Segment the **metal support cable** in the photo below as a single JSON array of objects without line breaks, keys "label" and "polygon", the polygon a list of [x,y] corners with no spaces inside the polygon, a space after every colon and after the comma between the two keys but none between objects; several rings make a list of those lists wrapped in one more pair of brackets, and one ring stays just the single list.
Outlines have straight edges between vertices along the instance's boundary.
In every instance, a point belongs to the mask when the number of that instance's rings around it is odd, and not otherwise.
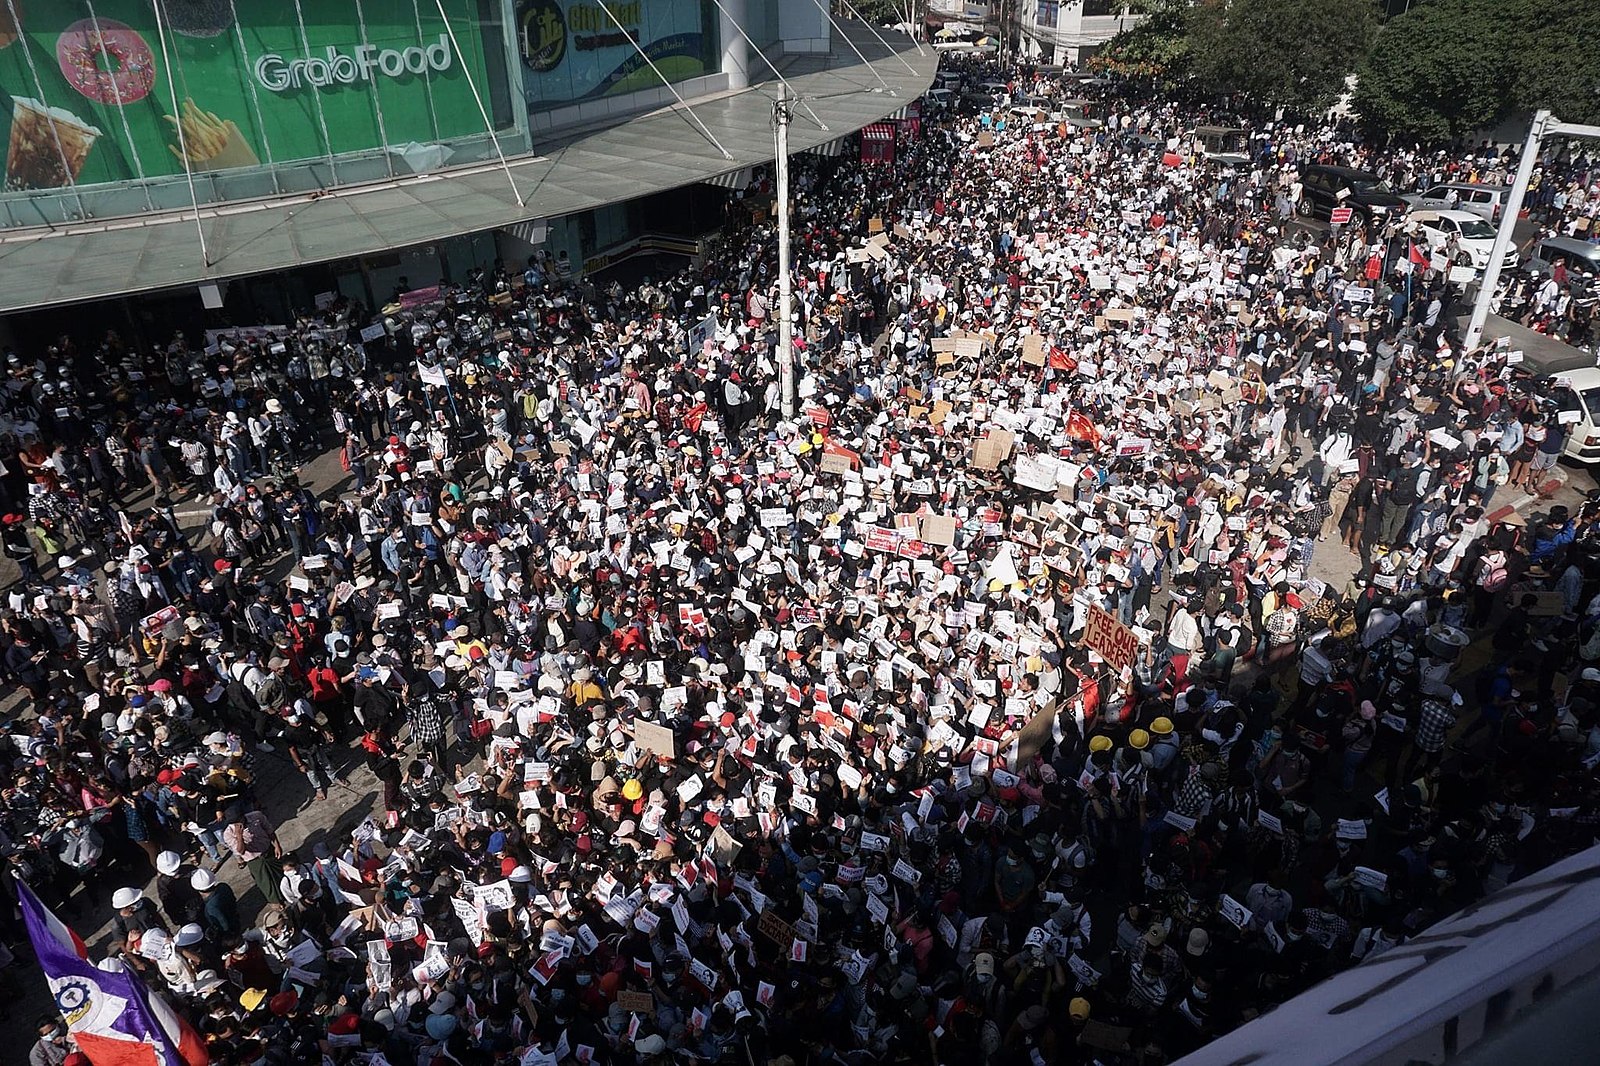
[{"label": "metal support cable", "polygon": [[[326,122],[325,113],[322,106],[320,94],[313,88],[311,95],[315,107],[330,170],[330,180],[335,184],[339,184],[332,151],[331,138]],[[312,54],[304,21],[301,0],[293,0],[304,54],[308,56]]]},{"label": "metal support cable", "polygon": [[466,78],[500,163],[519,207],[526,207],[526,203],[517,187],[508,165],[492,123],[483,104],[481,96],[468,68],[452,26],[445,12],[442,0],[436,0],[437,7],[465,78]]},{"label": "metal support cable", "polygon": [[[255,117],[255,128],[261,139],[261,143],[272,178],[275,192],[282,192],[278,169],[274,160],[266,127],[261,112],[258,91],[253,77],[245,77],[244,80],[249,91],[250,98]],[[229,0],[234,29],[241,55],[244,60],[244,69],[250,70],[249,53],[235,5],[235,0]]]},{"label": "metal support cable", "polygon": [[860,50],[844,31],[822,0],[813,0],[814,5],[823,13],[835,30],[846,42],[861,62],[873,75],[880,83],[884,90],[890,94],[898,96],[898,92],[892,88],[866,58]]},{"label": "metal support cable", "polygon": [[[393,156],[389,150],[390,146],[381,104],[380,81],[374,77],[371,82],[371,92],[379,134],[388,173],[391,178],[395,176],[395,172]],[[354,0],[360,37],[363,44],[370,44],[361,0]]]},{"label": "metal support cable", "polygon": [[192,166],[183,129],[182,116],[176,94],[176,83],[171,75],[172,67],[169,54],[166,21],[162,4],[158,3],[153,6],[164,65],[168,73],[167,79],[174,120],[193,210],[193,218],[204,266],[208,268],[212,265],[200,216]]},{"label": "metal support cable", "polygon": [[[915,68],[911,66],[897,50],[892,48],[872,24],[862,16],[850,0],[842,0],[849,9],[866,27],[889,52],[904,65],[909,72],[916,74]],[[925,54],[922,50],[921,45],[912,37],[913,43],[917,48],[919,55]]]},{"label": "metal support cable", "polygon": [[618,20],[604,0],[594,0],[607,16],[622,32],[634,49],[658,77],[662,83],[684,108],[688,116],[718,150],[726,161],[734,161],[733,157],[688,104],[635,39],[633,34],[629,33],[626,26]]},{"label": "metal support cable", "polygon": [[[77,185],[76,176],[69,165],[56,121],[49,113],[49,107],[29,44],[30,36],[20,31],[24,24],[16,7],[15,0],[5,0],[14,26],[18,28],[19,36],[18,44],[21,48],[34,83],[38,105],[45,108],[44,120],[49,126],[63,172],[77,202],[80,217],[87,217],[87,212]],[[12,133],[13,141],[17,134]]]},{"label": "metal support cable", "polygon": [[[821,130],[831,132],[830,128],[825,124],[776,67],[765,55],[760,48],[723,5],[722,0],[712,0],[720,12],[724,15],[767,66],[792,97],[804,107]],[[746,76],[750,71],[746,66]]]}]

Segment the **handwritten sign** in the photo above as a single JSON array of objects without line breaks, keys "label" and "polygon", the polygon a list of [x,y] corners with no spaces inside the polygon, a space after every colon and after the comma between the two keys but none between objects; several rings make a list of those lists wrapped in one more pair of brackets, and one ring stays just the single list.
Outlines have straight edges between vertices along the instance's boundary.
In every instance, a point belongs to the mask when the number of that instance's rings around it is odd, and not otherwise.
[{"label": "handwritten sign", "polygon": [[770,908],[763,911],[759,917],[757,928],[758,932],[786,948],[796,939],[796,932],[793,925],[781,919]]},{"label": "handwritten sign", "polygon": [[974,447],[973,466],[979,470],[991,471],[997,469],[1002,462],[1009,458],[1014,442],[1014,434],[1009,430],[993,428]]},{"label": "handwritten sign", "polygon": [[1045,356],[1042,336],[1034,334],[1024,338],[1021,356],[1021,360],[1025,365],[1036,366],[1043,366],[1045,362]]},{"label": "handwritten sign", "polygon": [[647,992],[629,991],[618,991],[616,1002],[624,1010],[632,1013],[653,1014],[655,1009],[655,1001],[653,995]]},{"label": "handwritten sign", "polygon": [[642,750],[670,758],[675,756],[675,736],[672,730],[652,722],[636,719],[634,723],[634,738],[638,747]]},{"label": "handwritten sign", "polygon": [[1114,668],[1120,671],[1131,666],[1139,645],[1138,639],[1129,628],[1109,612],[1098,606],[1091,606],[1085,628],[1084,643],[1096,652]]},{"label": "handwritten sign", "polygon": [[852,469],[852,462],[849,457],[839,452],[825,452],[821,460],[821,469],[823,473],[836,474],[846,474]]}]

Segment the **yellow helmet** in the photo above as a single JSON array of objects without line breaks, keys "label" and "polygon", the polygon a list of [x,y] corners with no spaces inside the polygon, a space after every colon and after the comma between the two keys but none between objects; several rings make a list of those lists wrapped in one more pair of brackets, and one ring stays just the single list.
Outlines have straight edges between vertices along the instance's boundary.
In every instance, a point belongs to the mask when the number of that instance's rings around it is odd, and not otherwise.
[{"label": "yellow helmet", "polygon": [[1091,738],[1088,745],[1091,753],[1096,753],[1110,750],[1113,746],[1111,739],[1107,736],[1101,734]]},{"label": "yellow helmet", "polygon": [[624,798],[630,801],[636,801],[640,799],[643,793],[641,782],[636,779],[630,779],[623,786],[621,791]]},{"label": "yellow helmet", "polygon": [[1168,718],[1163,716],[1158,718],[1153,721],[1150,727],[1150,732],[1157,735],[1162,736],[1169,735],[1175,730],[1172,721]]},{"label": "yellow helmet", "polygon": [[1129,743],[1132,748],[1142,750],[1146,748],[1150,742],[1150,736],[1148,732],[1143,729],[1135,728],[1129,735]]}]

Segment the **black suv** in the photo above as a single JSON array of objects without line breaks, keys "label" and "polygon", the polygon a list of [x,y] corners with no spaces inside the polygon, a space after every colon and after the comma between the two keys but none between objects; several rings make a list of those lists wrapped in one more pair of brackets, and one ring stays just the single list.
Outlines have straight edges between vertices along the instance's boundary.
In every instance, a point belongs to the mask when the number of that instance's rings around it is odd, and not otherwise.
[{"label": "black suv", "polygon": [[[1332,210],[1340,206],[1350,207],[1355,218],[1364,219],[1370,227],[1375,219],[1380,222],[1407,209],[1408,203],[1391,190],[1382,179],[1372,173],[1342,166],[1310,165],[1301,172],[1302,193],[1298,206],[1301,217],[1328,219]],[[1348,194],[1341,198],[1339,193],[1348,189]]]}]

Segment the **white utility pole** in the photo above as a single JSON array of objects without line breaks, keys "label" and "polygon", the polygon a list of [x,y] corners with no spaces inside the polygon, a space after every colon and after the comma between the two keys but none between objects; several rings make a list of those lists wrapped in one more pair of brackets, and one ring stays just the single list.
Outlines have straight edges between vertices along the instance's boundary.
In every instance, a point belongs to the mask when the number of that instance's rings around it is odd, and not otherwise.
[{"label": "white utility pole", "polygon": [[1503,260],[1513,237],[1513,233],[1530,180],[1546,125],[1551,121],[1551,111],[1541,109],[1534,116],[1482,279],[1464,341],[1465,348],[1469,351],[1479,344],[1499,279]]},{"label": "white utility pole", "polygon": [[1464,341],[1465,347],[1470,350],[1480,344],[1507,250],[1512,246],[1513,234],[1543,139],[1553,135],[1600,139],[1600,126],[1561,123],[1547,110],[1540,110],[1534,116],[1483,277],[1476,298]]},{"label": "white utility pole", "polygon": [[795,372],[792,341],[792,303],[791,280],[788,128],[792,116],[786,86],[781,84],[778,98],[773,104],[776,142],[775,158],[776,208],[778,227],[778,331],[777,353],[782,391],[782,414],[785,419],[794,419],[797,407]]}]

